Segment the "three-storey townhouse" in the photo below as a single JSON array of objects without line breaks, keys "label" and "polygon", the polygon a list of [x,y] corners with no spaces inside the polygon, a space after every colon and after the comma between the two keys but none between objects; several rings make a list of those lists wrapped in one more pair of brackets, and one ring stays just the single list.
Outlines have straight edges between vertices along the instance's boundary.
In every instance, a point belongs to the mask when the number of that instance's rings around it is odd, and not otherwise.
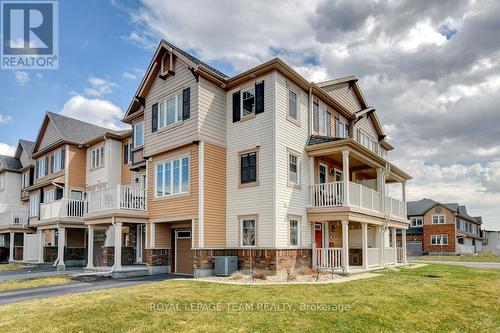
[{"label": "three-storey townhouse", "polygon": [[409,255],[415,256],[426,254],[443,254],[447,255],[479,253],[483,251],[481,232],[482,217],[471,217],[467,212],[466,206],[455,203],[440,203],[433,200],[425,198],[421,200],[408,202],[407,214],[410,221],[410,226],[406,243]]},{"label": "three-storey townhouse", "polygon": [[[146,227],[146,261],[149,269],[200,275],[213,273],[214,257],[221,255],[238,255],[240,268],[273,272],[305,266],[351,271],[350,266],[363,270],[406,262],[405,249],[396,248],[396,229],[401,229],[404,234],[408,226],[405,209],[405,185],[410,176],[388,161],[387,151],[394,148],[387,142],[374,108],[368,106],[356,79],[349,77],[318,84],[310,83],[279,59],[274,59],[233,77],[228,77],[166,41],[161,42],[124,118],[141,136],[140,156],[146,160],[148,220]],[[387,196],[386,186],[391,183],[401,183],[401,199],[397,200]]]},{"label": "three-storey townhouse", "polygon": [[33,173],[31,155],[33,143],[25,140],[20,140],[14,156],[0,156],[0,260],[19,261],[25,260],[27,254],[24,249],[26,234],[30,234],[32,231],[28,226],[28,209],[25,195],[23,195],[23,189],[27,187],[32,180]]}]

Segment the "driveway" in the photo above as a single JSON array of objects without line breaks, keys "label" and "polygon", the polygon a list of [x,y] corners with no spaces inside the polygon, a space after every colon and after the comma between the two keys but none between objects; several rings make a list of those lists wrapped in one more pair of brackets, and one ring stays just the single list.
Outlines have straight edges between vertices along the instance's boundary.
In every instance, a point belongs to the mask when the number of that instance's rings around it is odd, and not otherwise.
[{"label": "driveway", "polygon": [[52,276],[63,275],[71,275],[79,273],[83,273],[83,268],[68,268],[64,271],[58,271],[54,268],[48,267],[50,268],[39,268],[27,269],[23,268],[18,270],[6,271],[0,272],[0,282],[13,279],[27,279],[31,278]]},{"label": "driveway", "polygon": [[5,304],[14,303],[31,300],[43,299],[56,296],[99,290],[115,288],[122,288],[147,283],[164,281],[165,280],[182,278],[189,279],[186,277],[173,274],[162,274],[164,275],[159,275],[119,279],[100,279],[88,282],[78,282],[67,284],[46,287],[12,290],[13,291],[0,292],[0,304]]},{"label": "driveway", "polygon": [[478,268],[500,269],[500,263],[498,262],[470,262],[448,261],[436,261],[424,260],[426,261],[421,260],[417,260],[413,262],[436,264],[441,264],[452,265],[469,267]]}]

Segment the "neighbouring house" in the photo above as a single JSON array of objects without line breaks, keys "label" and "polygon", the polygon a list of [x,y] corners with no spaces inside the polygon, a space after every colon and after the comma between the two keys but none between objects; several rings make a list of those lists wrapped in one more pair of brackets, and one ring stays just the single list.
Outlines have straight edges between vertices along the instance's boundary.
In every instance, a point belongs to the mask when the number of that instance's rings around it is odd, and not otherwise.
[{"label": "neighbouring house", "polygon": [[33,174],[31,155],[34,143],[20,139],[14,156],[0,156],[0,261],[5,261],[24,260],[25,254],[23,250],[26,237],[30,237],[32,231],[28,226],[28,214],[27,197],[24,189],[29,185],[32,180]]},{"label": "neighbouring house", "polygon": [[[264,270],[273,273],[302,266],[339,270],[345,273],[372,269],[406,262],[405,248],[396,247],[396,230],[400,229],[404,238],[408,223],[406,216],[405,185],[410,176],[389,161],[388,154],[393,148],[388,142],[374,108],[369,106],[355,77],[351,76],[316,84],[309,82],[278,58],[231,77],[226,75],[166,41],[162,39],[124,117],[124,121],[133,127],[132,165],[140,172],[145,171],[147,214],[140,204],[126,211],[88,213],[84,223],[141,230],[144,240],[145,261],[150,272],[170,272],[202,275],[213,274],[215,256],[238,256],[240,270]],[[114,234],[114,266],[119,267],[129,255],[123,251],[123,234],[118,232]],[[401,183],[401,195],[398,199],[387,196],[386,184]]]},{"label": "neighbouring house", "polygon": [[484,230],[482,230],[483,246],[483,252],[491,252],[500,255],[500,231]]},{"label": "neighbouring house", "polygon": [[469,254],[483,252],[483,243],[481,235],[481,231],[482,217],[473,217],[468,214],[465,206],[454,203],[440,203],[430,199],[423,199],[418,201],[412,201],[407,203],[407,212],[410,223],[410,227],[407,232],[406,244],[408,255],[412,256],[416,256],[424,254]]}]

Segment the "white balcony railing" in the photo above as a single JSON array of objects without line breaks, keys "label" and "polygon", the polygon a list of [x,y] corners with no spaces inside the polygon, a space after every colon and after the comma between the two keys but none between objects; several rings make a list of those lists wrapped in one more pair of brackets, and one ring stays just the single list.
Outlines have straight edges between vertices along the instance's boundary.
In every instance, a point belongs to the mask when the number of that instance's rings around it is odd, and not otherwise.
[{"label": "white balcony railing", "polygon": [[313,247],[313,267],[318,268],[342,268],[342,248],[317,248]]},{"label": "white balcony railing", "polygon": [[0,226],[10,226],[12,225],[17,226],[27,226],[28,222],[28,209],[25,207],[9,207],[8,210],[3,210],[0,214]]},{"label": "white balcony railing", "polygon": [[64,199],[57,200],[53,202],[40,204],[40,220],[55,218],[82,218],[85,211],[85,202],[83,201],[63,198]]},{"label": "white balcony railing", "polygon": [[[343,205],[344,199],[344,182],[331,182],[333,183],[316,184],[311,187],[311,202],[313,207],[339,207]],[[384,213],[381,208],[381,193],[360,184],[352,182],[348,182],[349,200],[349,205],[375,211]],[[404,202],[390,197],[385,197],[385,210],[390,214],[398,217],[405,218],[405,211]]]},{"label": "white balcony railing", "polygon": [[146,190],[144,189],[121,185],[117,185],[116,187],[105,188],[88,192],[87,195],[88,213],[117,209],[144,211],[146,210]]}]

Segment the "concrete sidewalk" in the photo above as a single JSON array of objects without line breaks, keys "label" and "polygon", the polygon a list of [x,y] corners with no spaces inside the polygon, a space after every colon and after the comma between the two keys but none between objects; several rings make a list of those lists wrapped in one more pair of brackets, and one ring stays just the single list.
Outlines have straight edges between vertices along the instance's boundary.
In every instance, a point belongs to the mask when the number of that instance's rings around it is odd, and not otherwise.
[{"label": "concrete sidewalk", "polygon": [[444,261],[438,260],[434,261],[426,260],[415,260],[411,262],[413,262],[433,264],[442,264],[460,266],[476,268],[485,268],[496,269],[500,269],[500,263],[498,262],[471,262],[449,261]]},{"label": "concrete sidewalk", "polygon": [[174,275],[176,274],[166,274],[162,275],[158,275],[121,279],[100,279],[88,282],[78,282],[67,284],[53,286],[25,289],[21,289],[3,292],[0,292],[0,304],[4,304],[15,303],[30,300],[45,299],[51,297],[77,293],[115,288],[122,288],[147,283],[158,282],[173,279],[189,279],[189,277]]},{"label": "concrete sidewalk", "polygon": [[0,272],[0,282],[3,281],[17,279],[15,280],[27,279],[31,278],[52,276],[67,275],[72,275],[80,273],[83,273],[83,268],[68,268],[64,271],[58,271],[54,268],[23,268],[18,270],[4,271]]}]

